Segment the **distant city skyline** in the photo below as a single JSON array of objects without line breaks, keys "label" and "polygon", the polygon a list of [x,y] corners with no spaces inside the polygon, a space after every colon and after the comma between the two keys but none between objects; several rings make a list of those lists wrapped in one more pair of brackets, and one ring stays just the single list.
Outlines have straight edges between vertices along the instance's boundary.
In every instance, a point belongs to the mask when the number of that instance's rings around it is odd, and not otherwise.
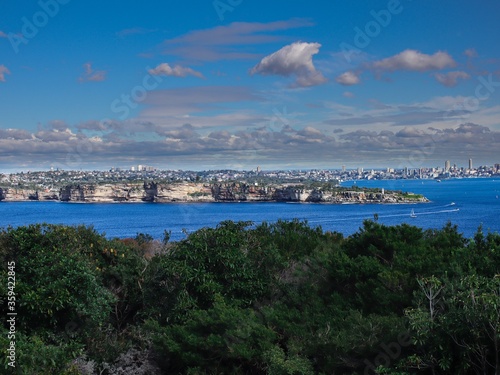
[{"label": "distant city skyline", "polygon": [[500,146],[500,22],[500,2],[491,0],[478,3],[462,0],[451,3],[390,0],[363,2],[319,1],[308,3],[279,0],[178,2],[173,5],[160,0],[121,1],[118,9],[114,3],[94,1],[42,0],[28,3],[2,2],[0,10],[5,17],[0,24],[0,171],[64,169],[86,170],[145,165],[163,169],[270,169],[411,168],[443,166],[446,160],[463,167],[495,164]]},{"label": "distant city skyline", "polygon": [[304,168],[262,168],[260,165],[246,168],[227,168],[201,169],[163,168],[156,166],[143,164],[127,166],[110,166],[93,169],[65,169],[52,166],[47,169],[0,169],[0,174],[11,174],[33,172],[66,171],[76,172],[80,171],[84,172],[101,171],[99,172],[114,171],[148,172],[157,171],[170,171],[175,170],[184,171],[205,172],[211,170],[231,170],[247,172],[251,171],[262,172],[281,170],[288,170],[292,171],[309,170],[342,171],[342,172],[351,171],[356,171],[360,174],[373,170],[380,171],[403,171],[432,170],[447,172],[455,169],[460,170],[466,170],[475,171],[481,168],[491,168],[500,170],[500,158],[498,163],[494,162],[479,164],[475,167],[472,164],[472,159],[468,159],[468,165],[462,165],[455,163],[452,164],[450,160],[443,161],[444,165],[428,165],[417,167],[410,167],[406,166],[400,167],[396,167],[388,165],[383,167],[357,166],[349,167],[345,165],[339,166],[334,166],[322,168],[318,167]]}]

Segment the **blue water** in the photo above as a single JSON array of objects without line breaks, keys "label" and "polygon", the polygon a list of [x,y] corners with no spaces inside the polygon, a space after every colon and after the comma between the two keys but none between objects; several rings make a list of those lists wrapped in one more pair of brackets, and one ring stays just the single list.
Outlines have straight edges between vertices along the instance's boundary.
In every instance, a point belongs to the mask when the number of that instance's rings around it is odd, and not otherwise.
[{"label": "blue water", "polygon": [[[319,225],[325,230],[338,231],[348,236],[358,230],[365,219],[372,219],[377,212],[380,223],[391,225],[406,223],[425,228],[441,228],[449,221],[457,225],[460,231],[468,237],[472,236],[481,223],[484,230],[500,232],[500,179],[452,179],[439,183],[433,180],[422,180],[356,181],[356,186],[373,187],[407,191],[425,195],[433,202],[426,204],[412,204],[390,205],[379,204],[349,205],[266,203],[228,203],[172,204],[139,203],[121,204],[83,204],[52,202],[0,202],[0,227],[17,226],[41,222],[72,225],[77,224],[93,225],[99,233],[104,233],[108,237],[132,237],[139,233],[147,233],[156,238],[162,238],[164,229],[172,231],[172,240],[178,240],[184,238],[183,228],[190,232],[205,226],[214,226],[222,220],[243,220],[258,223],[265,221],[273,222],[279,219],[305,219],[312,225]],[[418,217],[410,218],[412,208]],[[342,186],[352,186],[354,182],[346,182]]]}]

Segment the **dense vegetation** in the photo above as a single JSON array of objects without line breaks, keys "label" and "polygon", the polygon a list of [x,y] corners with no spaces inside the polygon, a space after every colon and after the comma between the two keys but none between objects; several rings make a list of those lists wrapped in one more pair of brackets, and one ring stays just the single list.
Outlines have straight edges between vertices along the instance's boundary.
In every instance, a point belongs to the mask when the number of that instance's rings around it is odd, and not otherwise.
[{"label": "dense vegetation", "polygon": [[[389,374],[500,374],[500,234],[483,234],[480,227],[473,239],[465,239],[451,223],[440,230],[426,230],[406,225],[389,227],[367,220],[363,228],[348,238],[294,221],[254,226],[249,222],[227,222],[192,233],[183,241],[170,244],[167,231],[163,242],[155,241],[148,235],[140,234],[135,239],[109,240],[91,228],[41,225],[0,230],[1,279],[7,281],[7,262],[15,261],[17,305],[16,373],[33,374]],[[5,318],[0,337],[1,371],[9,373],[4,348],[9,348]],[[7,317],[7,291],[1,287],[2,317]]]}]

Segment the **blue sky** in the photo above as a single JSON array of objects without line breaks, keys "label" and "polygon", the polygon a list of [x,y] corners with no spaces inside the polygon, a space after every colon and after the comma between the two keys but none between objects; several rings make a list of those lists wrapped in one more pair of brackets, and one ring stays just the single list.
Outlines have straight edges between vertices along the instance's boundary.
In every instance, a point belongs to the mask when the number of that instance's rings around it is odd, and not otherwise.
[{"label": "blue sky", "polygon": [[441,166],[447,159],[463,167],[471,157],[475,165],[497,163],[500,143],[500,4],[494,0],[442,2],[400,0],[361,2],[331,1],[299,1],[221,0],[175,2],[157,1],[112,1],[44,0],[21,4],[8,0],[1,3],[0,41],[0,170],[48,169],[52,166],[67,169],[104,169],[144,164],[167,169],[280,168],[401,167]]}]

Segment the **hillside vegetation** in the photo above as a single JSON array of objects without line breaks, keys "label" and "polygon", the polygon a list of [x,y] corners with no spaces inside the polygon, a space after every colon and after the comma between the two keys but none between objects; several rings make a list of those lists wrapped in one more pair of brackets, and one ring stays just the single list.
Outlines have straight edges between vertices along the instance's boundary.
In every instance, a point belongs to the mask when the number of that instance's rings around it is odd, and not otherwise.
[{"label": "hillside vegetation", "polygon": [[[139,234],[133,239],[108,239],[87,226],[72,227],[40,224],[0,230],[1,278],[6,285],[8,262],[15,261],[16,283],[16,374],[308,374],[426,374],[500,374],[500,234],[486,234],[479,228],[474,238],[466,239],[450,224],[439,230],[425,230],[407,225],[389,227],[367,220],[357,233],[347,238],[298,221],[256,225],[251,223],[226,221],[213,228],[200,229],[178,243],[170,243],[167,231],[163,242],[155,241],[147,234]],[[10,373],[6,356],[8,325],[4,323],[0,337],[2,373]],[[2,315],[7,316],[7,290],[1,287]]]}]

